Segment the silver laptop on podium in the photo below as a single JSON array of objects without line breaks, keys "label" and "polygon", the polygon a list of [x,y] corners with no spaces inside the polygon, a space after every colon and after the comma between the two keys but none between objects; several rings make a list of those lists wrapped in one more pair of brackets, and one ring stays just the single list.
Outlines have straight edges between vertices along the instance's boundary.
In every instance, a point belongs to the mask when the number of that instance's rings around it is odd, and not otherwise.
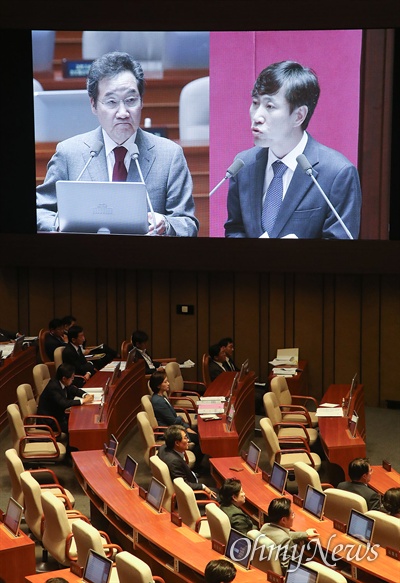
[{"label": "silver laptop on podium", "polygon": [[148,216],[146,192],[146,186],[139,182],[103,182],[81,181],[57,181],[56,188],[58,211],[58,227],[60,232],[75,233],[123,234],[142,235],[148,233]]}]

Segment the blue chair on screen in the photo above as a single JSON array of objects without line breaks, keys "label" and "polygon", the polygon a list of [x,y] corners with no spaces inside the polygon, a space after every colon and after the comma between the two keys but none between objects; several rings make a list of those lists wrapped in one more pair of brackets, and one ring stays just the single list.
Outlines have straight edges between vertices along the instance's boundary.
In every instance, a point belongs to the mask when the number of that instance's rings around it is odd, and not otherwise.
[{"label": "blue chair on screen", "polygon": [[209,144],[209,77],[207,76],[192,81],[183,87],[180,95],[179,108],[179,129],[180,139],[182,143],[187,145],[196,143]]},{"label": "blue chair on screen", "polygon": [[32,30],[32,51],[33,71],[34,73],[41,72],[52,72],[53,68],[53,63],[55,44],[55,31],[51,30]]}]

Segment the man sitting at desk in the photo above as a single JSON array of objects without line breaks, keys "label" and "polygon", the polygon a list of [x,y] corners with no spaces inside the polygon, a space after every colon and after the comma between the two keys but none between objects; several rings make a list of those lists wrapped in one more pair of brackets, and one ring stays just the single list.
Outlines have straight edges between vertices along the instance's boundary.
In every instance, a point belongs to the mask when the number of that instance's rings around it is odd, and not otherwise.
[{"label": "man sitting at desk", "polygon": [[171,480],[180,477],[194,490],[203,490],[209,496],[213,498],[217,497],[215,493],[206,485],[198,482],[196,474],[192,472],[185,458],[185,453],[188,449],[189,439],[184,429],[177,425],[172,425],[166,429],[164,434],[165,444],[160,447],[159,452],[160,459],[165,462],[169,469]]},{"label": "man sitting at desk", "polygon": [[137,349],[137,356],[145,361],[145,374],[151,374],[156,371],[160,371],[164,370],[160,362],[153,361],[151,357],[147,352],[147,345],[149,338],[147,333],[141,330],[137,330],[132,333],[131,342],[132,340],[132,346]]},{"label": "man sitting at desk", "polygon": [[351,481],[340,482],[336,488],[357,494],[363,497],[367,501],[368,510],[382,510],[382,507],[380,495],[368,485],[371,478],[372,469],[367,459],[365,458],[356,458],[349,463],[348,472]]},{"label": "man sitting at desk", "polygon": [[56,318],[49,321],[49,332],[45,338],[45,351],[50,361],[54,361],[54,353],[57,348],[66,346],[68,342],[67,334],[66,336],[65,331],[65,327],[61,319]]},{"label": "man sitting at desk", "polygon": [[224,349],[225,353],[225,360],[224,367],[227,372],[233,371],[238,371],[240,370],[236,365],[233,359],[234,345],[232,337],[225,337],[220,340],[218,344]]},{"label": "man sitting at desk", "polygon": [[224,365],[226,363],[226,359],[225,348],[219,344],[214,344],[209,347],[209,374],[211,382],[218,376],[222,373],[227,371]]},{"label": "man sitting at desk", "polygon": [[97,371],[93,363],[87,360],[84,354],[83,345],[85,341],[85,335],[82,327],[76,325],[68,329],[68,339],[69,341],[62,353],[63,364],[68,364],[73,366],[76,374],[84,378],[77,380],[80,387],[93,376]]},{"label": "man sitting at desk", "polygon": [[261,533],[268,537],[278,546],[279,558],[283,573],[286,572],[290,559],[296,554],[296,547],[306,542],[311,538],[315,538],[319,536],[318,532],[314,528],[308,529],[304,532],[292,530],[295,513],[291,510],[291,501],[287,498],[283,497],[273,499],[270,504],[268,510],[268,516],[269,522],[263,525],[261,529]]}]

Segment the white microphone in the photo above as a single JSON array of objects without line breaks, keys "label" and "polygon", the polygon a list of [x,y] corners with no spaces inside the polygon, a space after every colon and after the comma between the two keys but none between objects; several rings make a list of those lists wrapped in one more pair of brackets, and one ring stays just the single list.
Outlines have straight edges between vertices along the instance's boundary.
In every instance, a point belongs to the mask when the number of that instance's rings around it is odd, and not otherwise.
[{"label": "white microphone", "polygon": [[225,177],[219,182],[209,194],[210,197],[221,185],[222,185],[224,181],[235,176],[242,168],[245,164],[240,158],[236,158],[229,168],[227,169]]},{"label": "white microphone", "polygon": [[101,150],[103,149],[104,145],[99,139],[97,142],[96,140],[90,150],[90,156],[88,160],[76,180],[79,181],[94,157],[97,157]]},{"label": "white microphone", "polygon": [[353,240],[353,237],[341,218],[329,199],[323,190],[314,176],[312,172],[312,166],[304,154],[300,154],[296,159],[296,160],[301,168],[313,181],[322,195],[324,199],[340,223],[349,238]]},{"label": "white microphone", "polygon": [[132,148],[133,152],[131,154],[131,159],[135,161],[141,180],[141,181],[145,186],[147,200],[151,215],[152,215],[153,229],[153,235],[157,235],[156,224],[156,219],[154,210],[150,199],[144,179],[138,160],[139,155],[139,151],[137,145],[133,144]]}]

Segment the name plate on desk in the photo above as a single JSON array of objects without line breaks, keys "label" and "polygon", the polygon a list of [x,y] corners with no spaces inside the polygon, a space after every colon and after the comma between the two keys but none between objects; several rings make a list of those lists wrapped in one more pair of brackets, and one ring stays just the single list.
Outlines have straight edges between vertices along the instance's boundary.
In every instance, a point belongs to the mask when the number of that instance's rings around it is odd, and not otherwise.
[{"label": "name plate on desk", "polygon": [[390,472],[392,469],[391,463],[387,460],[383,460],[382,462],[382,466],[386,471]]},{"label": "name plate on desk", "polygon": [[76,562],[72,561],[70,563],[70,569],[71,573],[72,573],[78,577],[81,578],[83,577],[83,567],[79,566]]},{"label": "name plate on desk", "polygon": [[62,59],[62,73],[64,78],[78,78],[87,77],[92,61],[90,60],[72,60]]},{"label": "name plate on desk", "polygon": [[212,539],[212,549],[219,553],[219,554],[224,555],[225,553],[225,545],[222,543],[214,539]]},{"label": "name plate on desk", "polygon": [[301,507],[303,507],[303,499],[297,495],[294,494],[293,497],[293,503],[298,506]]},{"label": "name plate on desk", "polygon": [[262,470],[262,480],[268,483],[270,482],[270,473],[269,475],[266,471]]},{"label": "name plate on desk", "polygon": [[139,486],[139,496],[144,499],[146,499],[147,492],[144,488]]},{"label": "name plate on desk", "polygon": [[396,560],[400,561],[400,551],[399,549],[395,549],[389,546],[387,547],[386,548],[386,554],[392,558],[396,559]]},{"label": "name plate on desk", "polygon": [[272,571],[267,571],[267,580],[271,583],[283,583],[284,581],[284,577]]},{"label": "name plate on desk", "polygon": [[346,524],[340,521],[335,519],[334,521],[333,519],[333,527],[337,530],[341,532],[346,533]]},{"label": "name plate on desk", "polygon": [[175,512],[171,512],[171,522],[175,524],[176,526],[181,527],[182,525],[182,520],[181,516],[177,513]]}]

